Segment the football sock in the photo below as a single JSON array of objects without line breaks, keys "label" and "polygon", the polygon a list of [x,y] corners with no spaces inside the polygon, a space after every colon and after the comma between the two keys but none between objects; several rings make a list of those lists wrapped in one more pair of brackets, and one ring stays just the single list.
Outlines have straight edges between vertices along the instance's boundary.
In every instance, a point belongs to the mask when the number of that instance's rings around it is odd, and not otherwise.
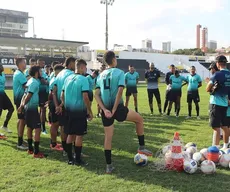
[{"label": "football sock", "polygon": [[42,131],[45,132],[46,131],[45,122],[42,122]]},{"label": "football sock", "polygon": [[75,150],[76,160],[77,162],[80,161],[81,158],[82,146],[75,146]]},{"label": "football sock", "polygon": [[40,142],[39,141],[35,141],[34,144],[34,154],[38,154],[39,152],[39,144]]},{"label": "football sock", "polygon": [[144,135],[140,135],[142,136],[138,136],[139,144],[140,146],[144,146],[145,144],[144,139]]},{"label": "football sock", "polygon": [[107,164],[111,164],[112,160],[111,162],[111,150],[104,150],[106,161]]},{"label": "football sock", "polygon": [[66,141],[62,141],[62,146],[65,152],[67,152],[66,145]]},{"label": "football sock", "polygon": [[171,111],[172,110],[168,108],[167,116],[168,115],[169,116]]},{"label": "football sock", "polygon": [[215,146],[216,139],[217,133],[218,132],[214,131],[213,134],[212,146]]},{"label": "football sock", "polygon": [[197,116],[199,116],[199,106],[197,104],[196,108]]},{"label": "football sock", "polygon": [[135,110],[138,114],[138,109],[139,108],[135,107]]},{"label": "football sock", "polygon": [[9,109],[7,113],[6,118],[3,125],[5,127],[9,126],[8,125],[8,123],[11,118],[14,111],[13,107],[12,109]]},{"label": "football sock", "polygon": [[21,146],[23,143],[23,137],[18,137],[18,146]]},{"label": "football sock", "polygon": [[224,143],[223,146],[224,149],[228,148],[228,143]]},{"label": "football sock", "polygon": [[151,112],[152,114],[153,112],[153,108],[150,108]]},{"label": "football sock", "polygon": [[192,107],[192,105],[190,104],[188,104],[188,116],[191,117]]},{"label": "football sock", "polygon": [[159,113],[161,114],[162,113],[162,109],[160,107],[159,109]]},{"label": "football sock", "polygon": [[32,145],[33,141],[32,139],[28,139],[28,147],[29,151],[33,151],[34,150]]},{"label": "football sock", "polygon": [[72,148],[72,143],[66,143],[66,146],[68,158],[69,161],[73,161]]},{"label": "football sock", "polygon": [[177,108],[177,111],[176,116],[179,116],[180,108]]},{"label": "football sock", "polygon": [[165,114],[168,104],[168,101],[166,100],[165,99],[164,107],[163,111],[164,111]]}]

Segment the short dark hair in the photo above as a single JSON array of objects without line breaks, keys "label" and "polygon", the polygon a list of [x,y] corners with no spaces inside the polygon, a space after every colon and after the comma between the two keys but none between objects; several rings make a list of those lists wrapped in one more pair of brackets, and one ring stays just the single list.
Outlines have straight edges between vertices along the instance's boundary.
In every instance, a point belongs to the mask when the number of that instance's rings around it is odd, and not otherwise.
[{"label": "short dark hair", "polygon": [[40,58],[37,60],[37,63],[44,61],[44,59]]},{"label": "short dark hair", "polygon": [[87,65],[86,61],[82,59],[81,59],[77,61],[76,66],[76,67],[80,67],[82,65]]},{"label": "short dark hair", "polygon": [[68,67],[72,61],[73,62],[75,63],[76,59],[73,57],[68,57],[67,59],[66,57],[65,66]]},{"label": "short dark hair", "polygon": [[37,61],[33,58],[32,57],[29,61],[30,63],[35,62]]},{"label": "short dark hair", "polygon": [[175,70],[175,75],[179,75],[179,71],[177,70]]},{"label": "short dark hair", "polygon": [[98,76],[99,74],[99,70],[95,70],[93,73]]},{"label": "short dark hair", "polygon": [[60,62],[58,61],[53,61],[51,64],[51,68],[53,68],[54,70],[55,65],[60,64]]},{"label": "short dark hair", "polygon": [[196,67],[194,66],[189,67],[192,68],[196,69]]},{"label": "short dark hair", "polygon": [[58,64],[54,66],[54,71],[56,71],[60,70],[60,71],[64,69],[64,66],[60,64]]},{"label": "short dark hair", "polygon": [[24,59],[25,61],[25,58],[16,58],[15,60],[15,64],[18,66]]},{"label": "short dark hair", "polygon": [[170,65],[171,68],[175,68],[175,65],[173,64]]},{"label": "short dark hair", "polygon": [[112,51],[107,51],[104,55],[104,61],[109,65],[111,65],[114,58],[116,58],[115,53]]},{"label": "short dark hair", "polygon": [[29,75],[32,77],[34,77],[37,72],[39,72],[40,68],[39,66],[32,66],[29,70]]},{"label": "short dark hair", "polygon": [[133,67],[133,65],[129,65],[129,67]]}]

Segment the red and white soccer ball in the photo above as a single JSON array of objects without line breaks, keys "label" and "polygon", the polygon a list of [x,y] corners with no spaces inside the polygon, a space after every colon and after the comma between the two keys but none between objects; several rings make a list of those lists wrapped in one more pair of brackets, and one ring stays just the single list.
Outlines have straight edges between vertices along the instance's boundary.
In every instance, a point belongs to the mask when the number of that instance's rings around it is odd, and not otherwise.
[{"label": "red and white soccer ball", "polygon": [[202,162],[201,165],[201,171],[205,174],[212,174],[216,172],[216,166],[214,162],[212,161],[206,160]]},{"label": "red and white soccer ball", "polygon": [[221,155],[221,156],[219,160],[219,163],[221,166],[226,168],[229,167],[230,159],[230,154],[225,154]]}]

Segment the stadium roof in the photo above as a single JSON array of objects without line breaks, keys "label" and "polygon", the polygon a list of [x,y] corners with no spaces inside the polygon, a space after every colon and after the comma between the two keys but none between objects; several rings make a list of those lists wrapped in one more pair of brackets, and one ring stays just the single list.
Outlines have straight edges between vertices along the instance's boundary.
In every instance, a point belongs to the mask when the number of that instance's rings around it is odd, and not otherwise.
[{"label": "stadium roof", "polygon": [[74,49],[80,46],[82,46],[86,44],[88,44],[88,42],[69,41],[63,40],[46,39],[40,38],[36,38],[20,37],[2,36],[0,36],[0,45],[3,46],[23,47],[25,46],[29,48],[65,48]]}]

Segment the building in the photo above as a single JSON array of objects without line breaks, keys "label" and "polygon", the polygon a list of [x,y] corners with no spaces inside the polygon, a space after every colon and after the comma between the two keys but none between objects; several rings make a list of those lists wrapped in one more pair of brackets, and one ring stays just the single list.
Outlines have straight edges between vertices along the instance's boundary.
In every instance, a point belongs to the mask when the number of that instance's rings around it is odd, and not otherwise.
[{"label": "building", "polygon": [[130,45],[124,45],[114,44],[113,50],[116,51],[132,51],[132,46]]},{"label": "building", "polygon": [[171,51],[171,42],[170,41],[168,42],[163,42],[162,44],[162,48],[163,52],[167,52],[170,53]]},{"label": "building", "polygon": [[144,39],[146,40],[142,40],[142,48],[147,49],[152,49],[152,40],[148,39]]},{"label": "building", "polygon": [[28,31],[28,21],[29,17],[27,12],[16,11],[3,9],[0,9],[0,35],[5,36],[14,36],[25,37],[25,33],[29,32]]},{"label": "building", "polygon": [[215,50],[217,49],[217,41],[211,40],[208,42],[208,49]]},{"label": "building", "polygon": [[206,53],[208,48],[208,28],[206,27],[205,26],[202,30],[202,51]]},{"label": "building", "polygon": [[199,24],[198,26],[197,24],[196,31],[196,48],[200,48],[200,30],[202,26]]}]

